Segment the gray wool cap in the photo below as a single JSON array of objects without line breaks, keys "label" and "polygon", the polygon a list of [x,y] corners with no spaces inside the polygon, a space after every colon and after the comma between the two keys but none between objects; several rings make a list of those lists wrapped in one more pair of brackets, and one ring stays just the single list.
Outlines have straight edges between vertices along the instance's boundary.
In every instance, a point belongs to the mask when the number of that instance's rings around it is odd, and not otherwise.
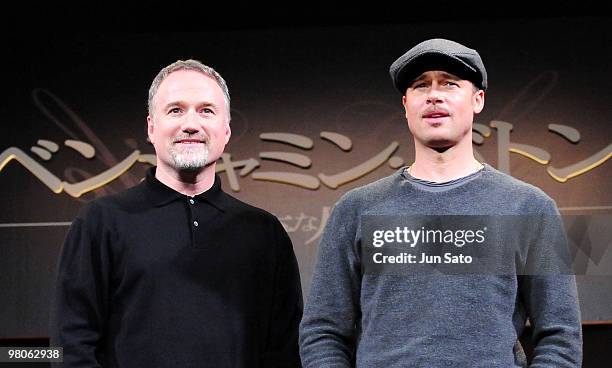
[{"label": "gray wool cap", "polygon": [[444,39],[429,39],[418,44],[401,56],[391,65],[389,70],[394,86],[400,93],[404,94],[410,83],[417,77],[424,72],[434,70],[440,70],[448,72],[470,81],[477,87],[483,90],[487,89],[487,72],[480,56],[477,51],[456,42]]}]

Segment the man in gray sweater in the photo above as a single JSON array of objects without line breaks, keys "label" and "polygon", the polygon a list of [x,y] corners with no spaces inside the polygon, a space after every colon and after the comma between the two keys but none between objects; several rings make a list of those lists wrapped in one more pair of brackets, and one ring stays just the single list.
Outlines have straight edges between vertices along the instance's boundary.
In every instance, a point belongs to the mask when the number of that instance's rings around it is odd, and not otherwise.
[{"label": "man in gray sweater", "polygon": [[[493,272],[446,274],[442,272],[418,273],[365,272],[369,262],[363,248],[369,246],[363,218],[380,215],[391,216],[448,215],[535,218],[537,232],[517,234],[516,239],[528,239],[529,252],[535,253],[551,239],[563,238],[560,216],[554,201],[538,188],[513,178],[474,158],[472,144],[472,126],[474,115],[483,110],[488,76],[479,54],[474,50],[449,40],[431,39],[418,44],[394,62],[389,70],[395,86],[401,93],[409,128],[414,138],[415,162],[388,177],[345,194],[336,205],[328,222],[321,242],[310,294],[300,328],[300,352],[304,368],[349,367],[523,367],[527,365],[518,340],[528,318],[531,324],[534,349],[530,367],[580,367],[582,358],[582,335],[575,279],[571,274],[526,272]],[[514,256],[501,261],[519,270],[525,255],[517,248]]]}]

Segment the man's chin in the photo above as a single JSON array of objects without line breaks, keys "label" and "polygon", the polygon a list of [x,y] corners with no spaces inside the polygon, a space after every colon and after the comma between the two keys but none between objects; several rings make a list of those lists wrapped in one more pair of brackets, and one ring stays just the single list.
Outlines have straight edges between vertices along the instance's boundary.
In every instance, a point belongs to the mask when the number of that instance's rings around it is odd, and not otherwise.
[{"label": "man's chin", "polygon": [[458,143],[457,142],[447,139],[441,138],[439,139],[432,139],[425,142],[424,141],[426,147],[436,150],[436,151],[441,150],[446,150],[456,145]]},{"label": "man's chin", "polygon": [[192,160],[188,160],[174,159],[174,166],[178,171],[191,172],[197,172],[202,170],[211,165],[212,164],[205,159]]},{"label": "man's chin", "polygon": [[210,165],[208,151],[204,152],[176,152],[171,155],[175,168],[180,171],[188,171],[192,172],[201,170]]}]

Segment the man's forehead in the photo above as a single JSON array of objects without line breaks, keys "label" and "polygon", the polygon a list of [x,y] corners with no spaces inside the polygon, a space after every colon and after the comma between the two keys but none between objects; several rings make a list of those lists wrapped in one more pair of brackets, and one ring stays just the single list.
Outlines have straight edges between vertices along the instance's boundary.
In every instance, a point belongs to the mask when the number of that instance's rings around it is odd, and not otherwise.
[{"label": "man's forehead", "polygon": [[414,80],[430,79],[437,78],[441,78],[458,80],[462,80],[464,79],[460,77],[453,73],[441,70],[429,70],[431,71],[426,71],[417,76]]},{"label": "man's forehead", "polygon": [[218,106],[223,105],[224,97],[223,91],[215,79],[197,71],[187,70],[179,70],[171,73],[162,81],[154,98],[154,104],[159,107],[163,107],[180,102],[185,103],[189,102],[191,103],[206,104]]},{"label": "man's forehead", "polygon": [[190,70],[178,70],[169,74],[160,84],[159,90],[164,90],[169,92],[178,91],[200,90],[203,89],[217,90],[222,93],[221,88],[213,78],[198,71]]}]

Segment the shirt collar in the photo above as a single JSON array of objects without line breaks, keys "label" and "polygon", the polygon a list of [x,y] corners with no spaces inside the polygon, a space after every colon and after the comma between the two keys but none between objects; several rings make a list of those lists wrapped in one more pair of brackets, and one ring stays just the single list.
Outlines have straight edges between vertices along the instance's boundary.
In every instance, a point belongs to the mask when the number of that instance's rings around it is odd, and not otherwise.
[{"label": "shirt collar", "polygon": [[[161,206],[181,198],[188,198],[190,197],[177,191],[167,186],[161,182],[155,177],[156,167],[152,167],[147,170],[145,182],[151,199],[155,206]],[[223,192],[221,188],[221,181],[219,176],[215,173],[215,179],[212,187],[206,191],[193,197],[199,201],[204,201],[209,203],[223,212],[225,209]]]}]

